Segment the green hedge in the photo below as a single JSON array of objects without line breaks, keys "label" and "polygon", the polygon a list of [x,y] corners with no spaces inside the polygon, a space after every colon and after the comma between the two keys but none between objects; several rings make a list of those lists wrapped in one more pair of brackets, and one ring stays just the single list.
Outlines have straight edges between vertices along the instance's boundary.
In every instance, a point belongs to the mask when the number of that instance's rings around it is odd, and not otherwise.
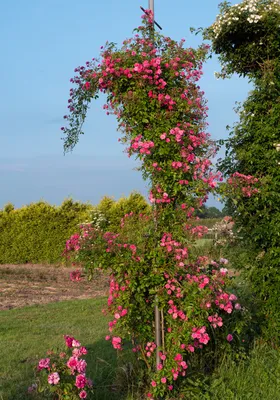
[{"label": "green hedge", "polygon": [[81,204],[70,199],[64,201],[60,207],[51,205],[43,201],[25,206],[19,209],[14,209],[12,205],[8,204],[0,213],[0,264],[42,263],[58,263],[62,261],[61,255],[65,246],[65,242],[71,235],[77,231],[78,225],[86,219],[89,211],[92,207],[88,204]]},{"label": "green hedge", "polygon": [[2,211],[0,209],[0,264],[13,264],[36,263],[51,264],[61,263],[65,261],[62,256],[66,241],[73,234],[78,231],[78,225],[83,222],[90,222],[107,230],[118,231],[122,217],[127,213],[132,212],[149,212],[150,207],[143,196],[136,191],[126,198],[122,198],[117,201],[108,197],[104,197],[98,205],[84,204],[68,199],[63,202],[61,206],[54,206],[42,201],[25,206],[16,210],[12,204],[7,204]]},{"label": "green hedge", "polygon": [[[151,206],[147,202],[145,198],[140,194],[136,192],[132,192],[128,197],[122,197],[117,201],[107,196],[103,197],[98,205],[94,207],[93,214],[102,215],[105,221],[103,228],[109,231],[115,232],[119,232],[121,219],[127,214],[131,212],[137,214],[141,213],[146,214],[150,212]],[[92,219],[95,220],[94,215],[93,215]]]}]

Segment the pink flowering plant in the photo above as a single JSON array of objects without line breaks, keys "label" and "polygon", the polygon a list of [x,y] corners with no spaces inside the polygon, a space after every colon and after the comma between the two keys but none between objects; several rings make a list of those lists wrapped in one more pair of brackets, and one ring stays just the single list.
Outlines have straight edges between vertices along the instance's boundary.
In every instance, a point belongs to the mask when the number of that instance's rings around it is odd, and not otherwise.
[{"label": "pink flowering plant", "polygon": [[[193,244],[189,231],[183,229],[180,235],[185,242],[174,241],[171,234],[164,234],[158,247],[154,247],[154,225],[149,216],[129,215],[125,217],[119,234],[92,230],[90,235],[85,238],[82,231],[80,237],[80,249],[78,253],[88,275],[92,276],[95,268],[106,268],[110,273],[110,286],[106,312],[113,316],[108,325],[109,332],[106,338],[116,350],[123,350],[128,340],[132,342],[132,350],[146,366],[152,387],[148,393],[155,395],[166,395],[172,385],[172,392],[179,386],[180,380],[186,376],[189,370],[193,371],[198,358],[203,358],[205,364],[213,361],[213,352],[218,357],[218,353],[239,345],[240,341],[239,335],[244,327],[245,311],[238,302],[236,295],[230,291],[231,282],[228,273],[228,260],[224,258],[215,261],[204,256],[196,258],[191,254]],[[156,351],[154,319],[154,308],[156,300],[161,311],[162,333],[162,344],[160,348],[160,363],[156,365]],[[233,338],[228,340],[228,335]],[[73,251],[76,259],[77,254]]]},{"label": "pink flowering plant", "polygon": [[[70,81],[77,86],[70,92],[68,126],[61,129],[65,132],[65,150],[72,150],[79,139],[89,103],[101,93],[107,94],[107,103],[103,106],[107,114],[112,113],[116,115],[122,135],[120,141],[125,144],[127,155],[138,158],[143,176],[150,184],[149,199],[153,206],[151,214],[125,214],[119,232],[107,232],[92,226],[82,226],[79,232],[70,238],[66,245],[65,256],[83,265],[88,276],[92,277],[96,269],[107,269],[111,273],[107,312],[112,315],[107,338],[115,349],[122,350],[127,340],[133,342],[132,350],[147,369],[148,390],[145,395],[149,398],[173,398],[181,382],[192,368],[192,360],[199,356],[208,364],[207,354],[212,354],[218,349],[227,349],[235,345],[242,330],[242,309],[235,295],[229,290],[230,280],[226,266],[227,260],[213,260],[203,256],[197,257],[193,251],[195,241],[207,233],[207,227],[193,225],[195,211],[201,207],[222,178],[215,170],[210,159],[215,153],[215,147],[206,130],[207,105],[198,83],[202,73],[202,63],[207,53],[207,47],[202,46],[197,49],[184,48],[184,39],[178,43],[153,31],[153,15],[148,11],[143,17],[144,24],[136,29],[134,38],[125,40],[121,49],[109,43],[102,49],[100,61],[94,60],[75,70],[79,74]],[[156,344],[155,335],[154,310],[156,305],[160,311],[161,341]]]},{"label": "pink flowering plant", "polygon": [[234,193],[235,198],[239,196],[246,197],[250,198],[252,196],[259,193],[260,192],[260,188],[261,181],[257,178],[253,176],[249,175],[245,175],[237,172],[235,172],[228,178],[227,183],[228,192],[231,192],[230,191]]},{"label": "pink flowering plant", "polygon": [[36,383],[31,385],[28,389],[29,394],[42,393],[45,398],[50,398],[60,400],[74,400],[90,398],[93,391],[93,384],[92,380],[86,377],[86,370],[87,364],[84,357],[87,353],[87,349],[78,341],[74,338],[67,335],[64,337],[66,349],[63,351],[47,351],[47,357],[40,360],[36,368]]}]

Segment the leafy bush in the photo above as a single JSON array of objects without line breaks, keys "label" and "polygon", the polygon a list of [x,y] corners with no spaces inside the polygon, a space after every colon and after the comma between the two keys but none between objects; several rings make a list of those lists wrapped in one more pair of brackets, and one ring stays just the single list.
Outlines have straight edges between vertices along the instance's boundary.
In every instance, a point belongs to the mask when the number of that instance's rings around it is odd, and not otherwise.
[{"label": "leafy bush", "polygon": [[214,24],[203,32],[205,37],[211,40],[213,51],[218,55],[223,67],[221,75],[223,77],[229,74],[236,73],[245,76],[261,76],[265,71],[269,76],[271,68],[273,69],[280,55],[279,46],[280,31],[279,27],[280,17],[280,7],[278,2],[274,0],[243,0],[242,3],[231,5],[227,0],[220,4],[220,12]]}]

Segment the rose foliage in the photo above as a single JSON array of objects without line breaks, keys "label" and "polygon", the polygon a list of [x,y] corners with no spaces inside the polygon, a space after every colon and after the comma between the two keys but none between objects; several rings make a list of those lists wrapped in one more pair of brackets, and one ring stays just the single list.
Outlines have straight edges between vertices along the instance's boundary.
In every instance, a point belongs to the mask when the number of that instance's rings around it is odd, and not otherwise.
[{"label": "rose foliage", "polygon": [[[195,211],[201,207],[220,179],[220,174],[214,172],[210,158],[216,151],[206,130],[207,108],[203,93],[197,83],[202,74],[202,64],[208,48],[185,49],[183,40],[178,43],[153,31],[152,13],[143,16],[144,24],[137,29],[134,37],[125,41],[121,50],[109,43],[102,49],[100,62],[94,60],[77,69],[78,75],[71,81],[78,86],[70,91],[68,127],[63,129],[65,133],[65,150],[71,150],[78,140],[90,101],[102,93],[107,94],[106,112],[116,114],[122,134],[120,141],[126,145],[127,154],[137,158],[144,178],[150,182],[151,189],[149,197],[153,207],[151,212],[137,214],[129,213],[124,216],[118,233],[104,231],[88,224],[82,226],[78,234],[70,238],[66,245],[65,254],[73,260],[82,264],[90,277],[98,269],[108,269],[111,274],[108,310],[112,317],[107,338],[118,351],[124,348],[125,340],[130,339],[133,344],[133,350],[147,367],[150,388],[146,395],[150,398],[172,398],[183,377],[187,376],[197,355],[211,353],[220,348],[228,348],[237,343],[242,326],[242,311],[235,295],[228,290],[229,280],[224,264],[228,260],[212,260],[202,256],[197,258],[191,253],[195,240],[208,232],[206,227],[192,224]],[[160,310],[161,332],[161,343],[155,343],[154,308],[156,304]],[[203,368],[211,368],[207,358]],[[73,279],[80,280],[80,275],[76,273]],[[156,364],[156,352],[161,360]]]}]

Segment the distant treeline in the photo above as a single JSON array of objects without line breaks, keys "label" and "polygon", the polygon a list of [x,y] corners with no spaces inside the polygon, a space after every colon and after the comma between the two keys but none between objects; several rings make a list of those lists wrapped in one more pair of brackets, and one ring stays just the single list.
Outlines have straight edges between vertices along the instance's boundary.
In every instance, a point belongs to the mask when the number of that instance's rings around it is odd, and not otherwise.
[{"label": "distant treeline", "polygon": [[225,207],[221,210],[213,206],[212,207],[202,206],[200,210],[196,212],[196,214],[199,218],[206,219],[218,218],[222,218],[229,215],[229,209],[228,211]]}]

